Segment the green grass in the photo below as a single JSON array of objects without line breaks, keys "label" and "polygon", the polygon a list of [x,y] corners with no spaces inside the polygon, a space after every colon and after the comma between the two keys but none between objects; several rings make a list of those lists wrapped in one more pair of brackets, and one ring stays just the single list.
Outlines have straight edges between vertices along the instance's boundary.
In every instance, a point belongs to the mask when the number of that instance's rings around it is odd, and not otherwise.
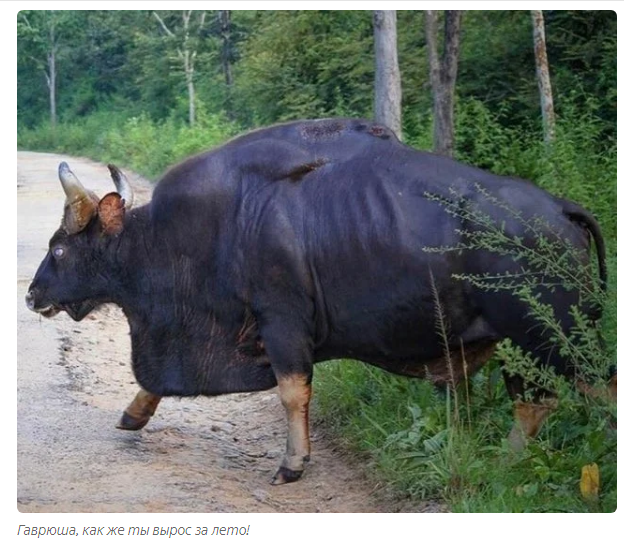
[{"label": "green grass", "polygon": [[[609,425],[609,414],[591,406],[578,395],[567,395],[560,400],[560,407],[550,418],[538,438],[518,455],[507,446],[506,436],[511,426],[511,405],[501,384],[493,380],[499,375],[493,366],[476,376],[471,387],[470,405],[462,399],[459,420],[447,418],[454,413],[452,398],[435,392],[425,381],[399,379],[389,374],[377,372],[365,365],[344,361],[321,364],[315,371],[315,413],[321,423],[333,433],[337,441],[366,456],[370,475],[377,481],[381,480],[400,493],[406,493],[415,499],[438,499],[456,512],[580,512],[597,511],[612,512],[617,508],[616,459],[616,431]],[[601,492],[599,504],[588,503],[580,496],[579,483],[582,466],[597,462],[601,473]]]}]

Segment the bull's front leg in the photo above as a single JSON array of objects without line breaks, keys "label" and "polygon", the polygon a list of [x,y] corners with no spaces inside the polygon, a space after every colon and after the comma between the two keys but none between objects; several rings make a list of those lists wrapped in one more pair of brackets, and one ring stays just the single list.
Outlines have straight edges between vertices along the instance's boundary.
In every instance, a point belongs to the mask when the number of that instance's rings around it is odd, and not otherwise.
[{"label": "bull's front leg", "polygon": [[312,389],[309,375],[303,374],[292,374],[278,377],[278,385],[281,399],[286,411],[288,428],[286,453],[280,466],[272,481],[272,485],[278,485],[298,480],[303,472],[305,462],[309,462],[310,456],[309,423],[309,404],[311,399]]},{"label": "bull's front leg", "polygon": [[287,434],[286,453],[271,483],[277,485],[293,482],[300,478],[304,470],[304,465],[310,458],[309,419],[309,406],[312,393],[311,387],[313,367],[313,343],[311,335],[313,328],[312,317],[311,306],[309,317],[305,317],[305,309],[293,306],[284,313],[277,314],[269,311],[265,316],[259,330],[266,353],[277,382],[281,400],[286,412],[288,430]]},{"label": "bull's front leg", "polygon": [[115,427],[126,430],[138,430],[144,427],[149,421],[155,412],[160,401],[161,397],[151,393],[141,388],[132,402],[125,410],[120,420]]}]

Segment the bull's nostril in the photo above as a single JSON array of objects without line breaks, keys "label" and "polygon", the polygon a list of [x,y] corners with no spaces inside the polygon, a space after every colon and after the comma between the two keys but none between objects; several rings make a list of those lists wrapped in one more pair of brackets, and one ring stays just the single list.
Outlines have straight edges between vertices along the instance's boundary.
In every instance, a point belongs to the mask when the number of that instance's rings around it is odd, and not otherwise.
[{"label": "bull's nostril", "polygon": [[33,310],[34,308],[35,301],[34,294],[30,291],[26,294],[25,298],[26,304],[29,309]]}]

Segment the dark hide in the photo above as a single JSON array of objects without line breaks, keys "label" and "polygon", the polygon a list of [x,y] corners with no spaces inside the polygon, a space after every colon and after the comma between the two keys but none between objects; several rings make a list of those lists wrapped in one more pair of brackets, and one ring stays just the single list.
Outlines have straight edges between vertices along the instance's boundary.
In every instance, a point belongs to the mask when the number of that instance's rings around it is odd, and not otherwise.
[{"label": "dark hide", "polygon": [[[498,221],[508,216],[475,189],[475,183],[529,217],[539,216],[574,246],[586,251],[589,267],[589,231],[602,247],[598,225],[582,208],[554,197],[525,181],[497,176],[436,155],[416,151],[400,143],[386,128],[358,120],[320,120],[280,125],[243,135],[215,150],[188,159],[167,172],[157,186],[151,203],[124,216],[123,226],[114,220],[111,234],[98,215],[83,232],[64,238],[76,258],[68,269],[51,257],[35,278],[32,288],[45,288],[49,280],[59,289],[57,296],[46,288],[50,303],[68,310],[83,301],[120,303],[131,324],[134,369],[138,380],[147,389],[159,395],[189,395],[265,389],[275,385],[274,370],[261,347],[266,336],[291,357],[276,358],[280,370],[306,370],[306,364],[334,357],[354,357],[399,373],[422,372],[422,366],[443,356],[432,292],[431,274],[451,331],[450,346],[484,345],[507,336],[566,372],[566,365],[526,317],[526,307],[508,293],[485,293],[453,279],[453,273],[516,272],[522,268],[513,260],[478,251],[461,255],[428,253],[422,249],[457,243],[456,228],[471,226],[446,213],[439,204],[424,197],[425,191],[447,197],[450,187]],[[545,294],[567,327],[569,307],[579,300],[574,292]],[[240,335],[251,322],[255,330],[242,343]],[[506,230],[509,235],[524,233],[510,221]],[[600,268],[604,280],[604,250],[599,249]]]},{"label": "dark hide", "polygon": [[[329,119],[284,124],[245,134],[216,149],[187,159],[169,170],[155,188],[151,203],[122,215],[118,195],[78,233],[57,232],[50,243],[51,254],[59,244],[66,250],[61,260],[48,253],[29,290],[29,307],[42,312],[65,310],[77,319],[100,303],[113,302],[122,306],[131,326],[133,368],[139,384],[156,396],[212,394],[269,389],[281,379],[286,392],[311,380],[313,362],[349,356],[394,372],[444,380],[444,348],[436,318],[436,293],[446,318],[449,351],[458,367],[466,357],[473,371],[491,355],[494,343],[506,336],[564,374],[572,370],[529,316],[525,305],[508,292],[487,293],[453,278],[452,274],[517,273],[526,268],[520,262],[483,251],[444,254],[427,252],[427,247],[453,246],[460,240],[456,230],[478,231],[474,224],[451,215],[425,193],[448,198],[450,188],[498,223],[506,222],[505,233],[532,248],[534,240],[476,185],[510,206],[526,219],[541,217],[549,226],[544,231],[560,249],[563,240],[585,253],[578,274],[590,280],[590,238],[596,241],[601,281],[606,282],[603,241],[596,221],[582,208],[553,196],[522,180],[497,176],[447,158],[417,151],[399,142],[390,130],[363,120]],[[577,292],[559,288],[554,292],[538,289],[554,309],[566,332],[573,325],[568,310],[579,301]],[[295,394],[290,400],[305,407],[308,399]]]}]

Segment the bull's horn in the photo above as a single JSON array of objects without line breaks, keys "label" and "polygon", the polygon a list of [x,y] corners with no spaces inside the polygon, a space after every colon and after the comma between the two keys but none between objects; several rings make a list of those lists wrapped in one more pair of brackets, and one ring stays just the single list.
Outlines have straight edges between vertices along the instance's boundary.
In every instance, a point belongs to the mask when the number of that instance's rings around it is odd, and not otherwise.
[{"label": "bull's horn", "polygon": [[59,177],[62,186],[67,198],[70,203],[76,200],[89,196],[86,190],[78,179],[73,173],[66,162],[61,162],[58,169]]},{"label": "bull's horn", "polygon": [[117,191],[125,202],[125,209],[128,210],[132,207],[134,195],[132,189],[128,180],[118,167],[112,164],[108,164],[109,170]]},{"label": "bull's horn", "polygon": [[65,211],[63,221],[66,228],[70,234],[77,233],[85,228],[97,210],[97,200],[93,194],[85,189],[78,179],[72,172],[66,162],[61,162],[58,171],[61,184],[66,195]]}]

